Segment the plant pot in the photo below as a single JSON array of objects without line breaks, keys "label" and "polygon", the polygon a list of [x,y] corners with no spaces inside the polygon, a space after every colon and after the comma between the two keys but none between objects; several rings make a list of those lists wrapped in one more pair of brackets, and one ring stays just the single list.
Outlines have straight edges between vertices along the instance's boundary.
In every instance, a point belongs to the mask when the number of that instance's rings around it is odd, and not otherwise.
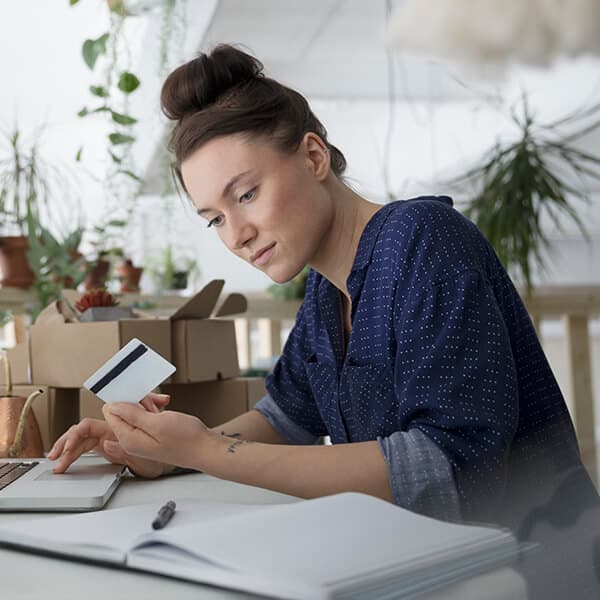
[{"label": "plant pot", "polygon": [[94,289],[105,288],[110,266],[110,262],[106,260],[100,259],[94,263],[86,275],[84,281],[84,286],[85,290],[90,291]]},{"label": "plant pot", "polygon": [[33,283],[35,278],[27,259],[28,241],[26,236],[10,236],[0,238],[0,270],[2,274],[0,283],[5,287],[29,288]]},{"label": "plant pot", "polygon": [[188,271],[174,271],[172,276],[171,285],[172,289],[179,290],[183,290],[187,289],[188,285]]},{"label": "plant pot", "polygon": [[143,272],[143,267],[135,267],[130,260],[117,264],[115,268],[115,272],[120,282],[120,293],[135,292],[139,292],[140,288],[139,287],[140,280]]},{"label": "plant pot", "polygon": [[80,318],[80,322],[94,322],[115,321],[121,319],[128,319],[135,318],[135,315],[132,309],[128,307],[112,306],[102,306],[98,307],[91,307],[83,312]]}]

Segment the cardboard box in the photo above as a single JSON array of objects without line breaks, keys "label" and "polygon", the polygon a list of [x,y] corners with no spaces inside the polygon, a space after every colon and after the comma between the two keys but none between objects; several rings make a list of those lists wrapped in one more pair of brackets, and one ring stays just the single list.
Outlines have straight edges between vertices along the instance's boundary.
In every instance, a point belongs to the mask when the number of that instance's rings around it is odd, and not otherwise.
[{"label": "cardboard box", "polygon": [[245,312],[247,305],[245,297],[240,294],[231,294],[223,302],[219,308],[214,310],[224,284],[224,280],[213,280],[171,316],[172,350],[173,361],[177,369],[169,382],[176,383],[183,383],[211,381],[236,377],[240,376],[234,321],[222,319],[221,317]]},{"label": "cardboard box", "polygon": [[58,438],[70,427],[79,421],[78,390],[49,388],[45,386],[21,385],[14,385],[12,394],[27,397],[37,389],[42,389],[44,393],[33,401],[32,409],[40,429],[44,451],[47,452]]},{"label": "cardboard box", "polygon": [[102,409],[104,402],[95,395],[82,387],[79,392],[79,413],[80,419],[87,418],[99,419],[104,420]]},{"label": "cardboard box", "polygon": [[168,384],[160,386],[160,392],[171,395],[171,400],[168,409],[193,415],[198,417],[209,427],[216,427],[253,408],[257,401],[266,394],[264,378],[237,378],[228,380],[187,384]]},{"label": "cardboard box", "polygon": [[[203,382],[190,384],[167,384],[160,386],[160,392],[171,395],[171,401],[167,409],[194,415],[200,418],[207,426],[212,427],[222,424],[254,407],[257,401],[266,394],[264,378],[236,378],[222,381]],[[89,391],[82,389],[80,393],[80,417],[103,419],[102,408],[103,402]]]},{"label": "cardboard box", "polygon": [[[176,382],[204,381],[238,376],[240,372],[238,363],[234,321],[210,318],[224,284],[223,280],[213,280],[168,318],[144,317],[115,321],[86,323],[76,322],[66,322],[59,303],[55,303],[44,309],[30,329],[30,355],[32,382],[45,385],[68,388],[80,388],[85,380],[103,363],[135,336],[176,365],[177,371],[169,381]],[[239,294],[231,294],[213,315],[217,317],[246,311],[246,299]]]},{"label": "cardboard box", "polygon": [[[6,350],[11,369],[11,378],[13,384],[27,384],[30,382],[29,371],[29,352],[27,343],[24,342]],[[3,364],[0,364],[0,386],[6,385],[5,369]],[[1,388],[3,392],[5,388]]]}]

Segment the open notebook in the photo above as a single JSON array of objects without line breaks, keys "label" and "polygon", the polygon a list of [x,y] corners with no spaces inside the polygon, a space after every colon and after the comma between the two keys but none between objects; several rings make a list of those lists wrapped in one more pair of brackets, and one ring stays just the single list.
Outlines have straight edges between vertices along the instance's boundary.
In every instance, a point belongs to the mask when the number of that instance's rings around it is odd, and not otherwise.
[{"label": "open notebook", "polygon": [[280,505],[238,505],[178,500],[176,514],[164,529],[153,531],[151,524],[160,504],[147,504],[84,514],[51,517],[5,524],[0,527],[0,543],[21,549],[124,567],[281,598],[302,599],[408,597],[507,563],[519,554],[518,544],[509,532],[490,528],[452,524],[421,516],[372,497],[357,493],[344,493],[312,500]]}]

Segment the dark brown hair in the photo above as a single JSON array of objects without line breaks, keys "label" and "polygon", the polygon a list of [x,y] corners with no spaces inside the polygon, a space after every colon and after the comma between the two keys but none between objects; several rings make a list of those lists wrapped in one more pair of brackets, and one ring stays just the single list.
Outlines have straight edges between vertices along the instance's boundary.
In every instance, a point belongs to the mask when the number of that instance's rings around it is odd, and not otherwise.
[{"label": "dark brown hair", "polygon": [[332,170],[339,178],[346,168],[346,161],[342,153],[334,146],[328,142],[326,130],[311,110],[305,98],[297,92],[264,75],[262,63],[250,55],[230,45],[219,45],[208,54],[201,53],[198,57],[180,66],[169,75],[162,87],[161,104],[164,114],[170,119],[176,121],[169,146],[175,157],[174,169],[181,184],[185,188],[181,175],[181,163],[203,144],[216,137],[239,133],[262,136],[271,141],[282,151],[291,153],[296,151],[306,132],[313,132],[319,136],[330,151]]}]

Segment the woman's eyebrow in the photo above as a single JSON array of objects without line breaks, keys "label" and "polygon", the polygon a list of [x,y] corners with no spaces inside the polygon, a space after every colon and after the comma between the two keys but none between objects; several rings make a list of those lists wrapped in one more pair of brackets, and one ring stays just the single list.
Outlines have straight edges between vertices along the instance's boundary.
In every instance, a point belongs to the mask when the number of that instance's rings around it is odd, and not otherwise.
[{"label": "woman's eyebrow", "polygon": [[[227,183],[222,191],[221,198],[225,198],[230,192],[232,187],[241,179],[252,172],[251,170],[246,170],[232,177]],[[209,212],[213,209],[206,208],[204,209],[197,209],[197,214],[201,216],[205,213]]]},{"label": "woman's eyebrow", "polygon": [[229,195],[232,187],[241,179],[247,175],[251,173],[251,170],[247,170],[232,177],[225,186],[222,193],[221,197],[224,198]]}]

